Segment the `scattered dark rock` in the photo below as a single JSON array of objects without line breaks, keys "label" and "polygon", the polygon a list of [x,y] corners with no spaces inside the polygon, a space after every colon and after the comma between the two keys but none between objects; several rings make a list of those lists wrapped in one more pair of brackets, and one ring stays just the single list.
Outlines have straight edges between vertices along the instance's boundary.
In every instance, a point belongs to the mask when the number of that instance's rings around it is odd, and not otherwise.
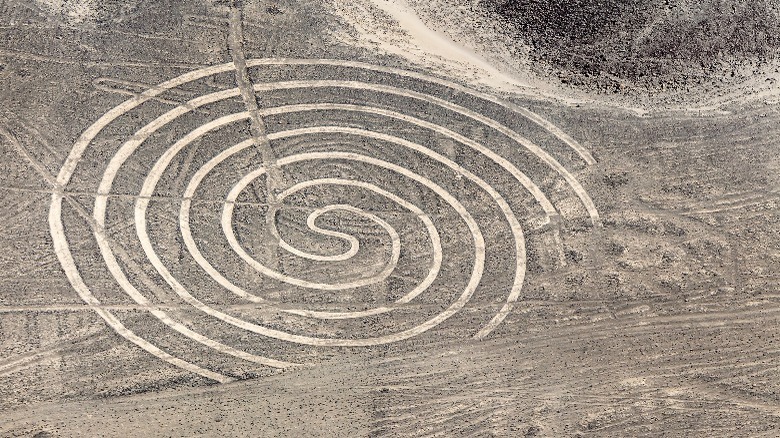
[{"label": "scattered dark rock", "polygon": [[620,172],[616,173],[609,174],[604,176],[604,182],[611,188],[615,188],[626,185],[629,181],[627,172]]},{"label": "scattered dark rock", "polygon": [[733,74],[746,62],[763,63],[780,54],[780,3],[770,0],[739,1],[735,0],[705,0],[697,2],[673,2],[657,0],[482,0],[481,6],[504,23],[506,32],[515,39],[530,47],[532,60],[548,66],[567,84],[589,87],[604,93],[629,93],[633,90],[680,89],[690,85],[707,83],[727,72]]},{"label": "scattered dark rock", "polygon": [[266,8],[266,12],[272,15],[279,15],[285,13],[276,5],[271,5]]},{"label": "scattered dark rock", "polygon": [[584,257],[583,254],[575,250],[565,250],[565,256],[567,261],[571,263],[578,263],[582,261]]}]

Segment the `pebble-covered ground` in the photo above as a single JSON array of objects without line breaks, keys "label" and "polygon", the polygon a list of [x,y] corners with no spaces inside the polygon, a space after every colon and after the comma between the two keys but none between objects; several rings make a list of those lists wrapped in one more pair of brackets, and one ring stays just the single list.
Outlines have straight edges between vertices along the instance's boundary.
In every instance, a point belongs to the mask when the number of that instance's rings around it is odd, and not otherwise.
[{"label": "pebble-covered ground", "polygon": [[[436,2],[368,0],[353,3],[280,0],[92,2],[0,0],[0,239],[0,436],[318,436],[775,437],[780,423],[778,360],[780,267],[780,92],[771,65],[774,33],[752,47],[714,39],[771,24],[772,2],[756,3],[754,15],[744,3],[719,2],[725,31],[706,26],[707,4],[579,3],[575,12],[567,2]],[[665,57],[658,33],[708,62],[649,69],[617,63],[631,38],[635,51]],[[707,52],[665,30],[672,14],[691,29],[706,29],[697,42],[710,44]],[[563,51],[604,54],[601,63],[565,64]],[[731,76],[724,64],[743,72]]]}]

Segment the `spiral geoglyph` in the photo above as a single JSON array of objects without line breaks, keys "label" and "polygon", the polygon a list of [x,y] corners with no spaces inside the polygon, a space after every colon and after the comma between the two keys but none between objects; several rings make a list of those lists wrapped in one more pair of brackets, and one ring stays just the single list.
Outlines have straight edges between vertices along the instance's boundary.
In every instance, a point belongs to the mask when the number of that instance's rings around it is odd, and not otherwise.
[{"label": "spiral geoglyph", "polygon": [[[157,345],[179,339],[258,366],[285,367],[298,363],[294,354],[275,357],[273,347],[264,348],[264,340],[313,347],[367,347],[403,341],[434,329],[486,294],[489,298],[474,310],[478,324],[465,329],[471,337],[484,338],[501,324],[520,297],[526,273],[526,244],[523,229],[528,214],[542,218],[540,227],[561,216],[553,203],[521,164],[528,164],[534,173],[562,181],[579,202],[583,216],[595,225],[600,220],[594,204],[574,175],[546,150],[519,133],[521,124],[556,141],[587,165],[595,162],[586,149],[532,111],[441,79],[409,71],[354,62],[331,60],[258,59],[246,61],[256,78],[254,88],[267,104],[260,112],[271,124],[268,136],[286,180],[277,197],[281,210],[270,214],[273,238],[278,246],[270,257],[256,240],[263,238],[259,223],[269,207],[253,188],[269,176],[243,127],[251,114],[232,105],[240,98],[239,88],[220,86],[221,75],[233,72],[232,63],[197,70],[171,79],[110,109],[79,137],[57,178],[62,190],[53,195],[49,219],[57,255],[75,291],[121,336],[168,363],[220,382],[234,380],[232,374]],[[157,342],[137,333],[142,325],[130,317],[105,308],[106,300],[120,299],[109,290],[96,293],[95,278],[85,278],[83,266],[92,263],[97,253],[105,270],[128,299],[167,328]],[[195,95],[171,109],[161,108],[162,97],[172,93]],[[88,188],[93,194],[91,212],[67,193]],[[95,249],[74,248],[69,242],[88,232],[94,237]],[[483,284],[484,275],[495,275],[489,286]],[[490,258],[493,246],[504,256]],[[135,124],[138,129],[131,133],[122,127]],[[500,151],[518,155],[514,160],[503,156]]]}]

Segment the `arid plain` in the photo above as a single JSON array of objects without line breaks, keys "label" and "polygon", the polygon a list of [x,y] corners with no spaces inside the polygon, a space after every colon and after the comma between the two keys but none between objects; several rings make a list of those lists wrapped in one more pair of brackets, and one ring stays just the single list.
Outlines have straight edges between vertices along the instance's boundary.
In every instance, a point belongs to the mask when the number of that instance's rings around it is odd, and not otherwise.
[{"label": "arid plain", "polygon": [[661,436],[778,436],[780,429],[780,95],[776,70],[758,69],[744,81],[643,96],[600,93],[544,76],[479,38],[469,22],[445,31],[431,24],[437,14],[413,2],[221,2],[217,1],[100,3],[0,0],[0,226],[0,436],[571,436],[592,437]]}]

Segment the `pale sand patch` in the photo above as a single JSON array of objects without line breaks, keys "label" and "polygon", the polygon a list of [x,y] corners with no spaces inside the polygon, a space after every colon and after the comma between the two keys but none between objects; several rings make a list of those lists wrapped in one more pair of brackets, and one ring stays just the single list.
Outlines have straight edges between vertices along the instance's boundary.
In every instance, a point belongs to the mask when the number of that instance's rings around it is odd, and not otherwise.
[{"label": "pale sand patch", "polygon": [[477,88],[489,88],[505,97],[521,95],[554,100],[572,106],[589,106],[618,108],[639,116],[662,113],[680,113],[690,116],[706,117],[730,114],[736,108],[749,103],[763,102],[768,105],[777,105],[780,100],[780,75],[777,61],[762,67],[747,65],[742,68],[750,79],[724,87],[703,86],[689,89],[650,92],[638,95],[608,94],[564,84],[559,79],[533,68],[527,57],[528,49],[498,30],[500,23],[479,13],[478,0],[360,0],[352,2],[331,2],[332,11],[350,25],[333,31],[336,38],[346,44],[373,48],[381,52],[400,56],[416,64],[422,65],[441,75],[453,78]]},{"label": "pale sand patch", "polygon": [[92,22],[97,16],[97,4],[96,0],[36,0],[36,3],[45,11],[56,16],[62,16],[69,24],[79,24]]},{"label": "pale sand patch", "polygon": [[[351,2],[330,1],[329,5],[331,12],[345,21],[346,26],[331,29],[331,35],[342,43],[353,46],[370,48],[382,53],[400,56],[415,64],[424,66],[441,76],[455,78],[460,82],[478,89],[488,88],[492,92],[506,97],[521,96],[554,100],[564,104],[574,106],[593,103],[593,97],[579,90],[563,87],[553,79],[539,76],[537,72],[532,71],[530,62],[527,58],[528,47],[519,47],[517,42],[506,41],[507,37],[496,30],[497,24],[470,10],[473,0],[424,1],[418,0],[359,0]],[[631,111],[640,112],[631,107]]]},{"label": "pale sand patch", "polygon": [[337,14],[345,19],[354,27],[358,35],[341,32],[336,35],[343,42],[376,48],[384,52],[401,56],[415,63],[426,65],[474,84],[487,86],[502,91],[527,93],[535,88],[528,80],[517,75],[499,70],[488,60],[476,52],[453,41],[446,35],[427,26],[405,0],[363,0],[358,2],[334,2],[332,6]]}]

